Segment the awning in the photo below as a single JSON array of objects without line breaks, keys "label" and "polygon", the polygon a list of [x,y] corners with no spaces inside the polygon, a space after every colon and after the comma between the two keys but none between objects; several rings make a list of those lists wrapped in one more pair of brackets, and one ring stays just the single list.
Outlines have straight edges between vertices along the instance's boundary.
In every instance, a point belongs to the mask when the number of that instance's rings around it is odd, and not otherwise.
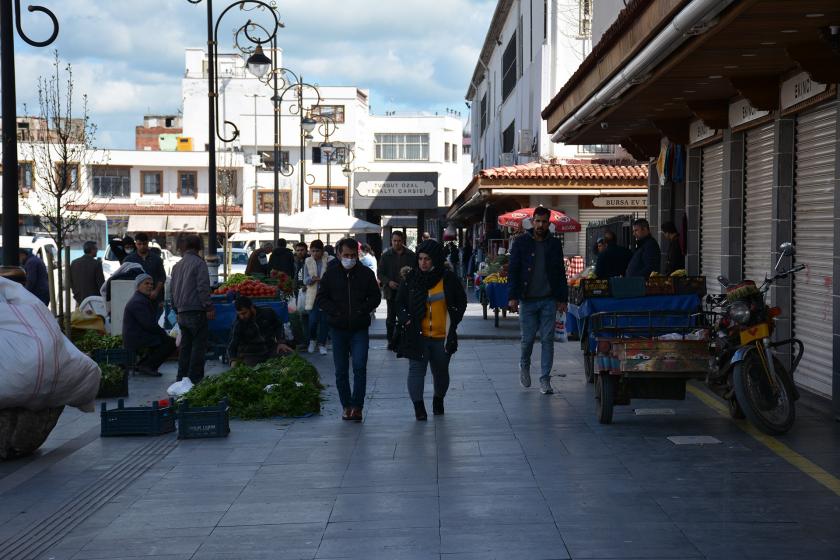
[{"label": "awning", "polygon": [[170,232],[187,233],[205,233],[208,231],[207,226],[207,216],[173,215],[168,218],[166,229],[164,231]]},{"label": "awning", "polygon": [[167,231],[167,215],[130,215],[128,222],[127,231],[132,232],[163,232]]}]

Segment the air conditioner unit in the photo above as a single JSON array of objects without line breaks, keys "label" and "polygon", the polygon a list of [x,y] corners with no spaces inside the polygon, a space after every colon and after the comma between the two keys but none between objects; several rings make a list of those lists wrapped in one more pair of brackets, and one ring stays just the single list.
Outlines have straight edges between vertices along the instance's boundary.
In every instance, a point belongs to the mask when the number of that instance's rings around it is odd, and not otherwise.
[{"label": "air conditioner unit", "polygon": [[517,147],[519,155],[531,155],[533,147],[533,135],[531,129],[522,129],[518,131]]},{"label": "air conditioner unit", "polygon": [[505,166],[511,166],[515,165],[515,155],[511,152],[506,153],[502,153],[500,157],[500,165]]}]

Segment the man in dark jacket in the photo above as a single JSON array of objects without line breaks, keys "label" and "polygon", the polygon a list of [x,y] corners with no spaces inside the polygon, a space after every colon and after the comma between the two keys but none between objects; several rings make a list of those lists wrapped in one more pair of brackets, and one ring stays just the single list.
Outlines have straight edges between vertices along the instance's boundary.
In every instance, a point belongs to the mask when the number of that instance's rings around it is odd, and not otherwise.
[{"label": "man in dark jacket", "polygon": [[234,303],[237,315],[231,331],[231,339],[228,349],[228,356],[233,366],[240,362],[250,366],[256,365],[276,356],[293,352],[292,348],[286,345],[283,326],[273,309],[269,307],[256,307],[250,298],[243,296],[239,296]]},{"label": "man in dark jacket", "polygon": [[46,305],[49,306],[50,302],[50,293],[48,273],[45,265],[43,261],[40,257],[26,249],[20,248],[19,253],[21,266],[23,267],[26,274],[26,281],[25,286],[28,291],[34,295]]},{"label": "man in dark jacket", "polygon": [[[343,409],[343,420],[361,421],[366,389],[366,374],[371,314],[381,302],[381,294],[374,273],[358,261],[358,242],[352,239],[346,238],[338,242],[337,249],[341,265],[328,267],[321,280],[314,305],[327,313],[333,345],[333,356],[337,388]],[[354,378],[352,393],[349,382],[349,358],[352,354]]]},{"label": "man in dark jacket", "polygon": [[70,282],[73,296],[77,306],[88,297],[93,296],[100,296],[100,290],[105,281],[101,261],[95,257],[99,249],[95,241],[86,241],[83,246],[84,255],[71,262],[70,269]]},{"label": "man in dark jacket", "polygon": [[633,233],[636,240],[636,248],[628,265],[625,276],[630,277],[649,277],[652,272],[658,272],[660,268],[661,254],[660,248],[658,243],[651,235],[649,222],[645,218],[641,218],[634,221],[633,226]]},{"label": "man in dark jacket", "polygon": [[392,233],[391,240],[391,247],[382,254],[378,264],[378,277],[383,289],[387,305],[386,330],[389,350],[396,351],[395,339],[396,311],[395,301],[401,278],[401,271],[405,266],[416,267],[416,255],[405,246],[405,234],[398,230]]},{"label": "man in dark jacket", "polygon": [[175,342],[158,324],[158,308],[151,296],[154,290],[154,279],[149,275],[144,273],[135,278],[136,292],[126,305],[124,313],[122,334],[124,347],[129,350],[140,353],[145,352],[137,367],[139,374],[157,377],[162,376],[157,370],[175,350]]},{"label": "man in dark jacket", "polygon": [[597,256],[595,272],[597,278],[610,278],[623,276],[632,257],[632,252],[628,249],[617,244],[617,240],[614,232],[607,230],[604,235],[604,241],[606,248]]},{"label": "man in dark jacket", "polygon": [[294,256],[293,252],[287,248],[287,241],[284,239],[278,239],[277,244],[271,254],[268,265],[270,272],[276,271],[286,273],[290,278],[294,278],[295,271]]},{"label": "man in dark jacket", "polygon": [[685,257],[681,246],[679,234],[674,223],[669,221],[662,225],[661,230],[668,242],[668,247],[664,267],[662,271],[664,275],[669,275],[678,270],[685,269]]},{"label": "man in dark jacket", "polygon": [[151,296],[152,301],[158,306],[162,305],[164,297],[164,288],[166,280],[166,273],[160,253],[151,251],[149,245],[149,238],[146,233],[140,232],[135,237],[135,252],[127,255],[123,262],[131,262],[139,264],[143,267],[144,272],[153,277],[154,287]]},{"label": "man in dark jacket", "polygon": [[561,241],[549,234],[550,210],[539,206],[533,213],[533,230],[515,238],[510,252],[509,269],[509,306],[512,311],[519,311],[521,302],[520,322],[521,334],[520,383],[525,389],[531,386],[530,368],[533,345],[538,332],[541,340],[541,361],[540,390],[542,394],[552,394],[553,390],[550,381],[551,370],[553,365],[556,312],[566,312],[568,300],[568,289]]}]

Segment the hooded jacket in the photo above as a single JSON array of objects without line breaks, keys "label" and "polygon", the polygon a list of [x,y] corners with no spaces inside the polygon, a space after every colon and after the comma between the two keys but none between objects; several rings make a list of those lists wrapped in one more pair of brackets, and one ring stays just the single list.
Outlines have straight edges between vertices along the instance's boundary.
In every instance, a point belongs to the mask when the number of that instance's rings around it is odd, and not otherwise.
[{"label": "hooded jacket", "polygon": [[381,293],[374,274],[370,269],[357,262],[353,268],[346,270],[341,265],[335,266],[328,266],[321,279],[314,305],[327,313],[328,317],[328,323],[332,328],[355,331],[369,328],[371,321],[371,314],[379,305],[381,301]]}]

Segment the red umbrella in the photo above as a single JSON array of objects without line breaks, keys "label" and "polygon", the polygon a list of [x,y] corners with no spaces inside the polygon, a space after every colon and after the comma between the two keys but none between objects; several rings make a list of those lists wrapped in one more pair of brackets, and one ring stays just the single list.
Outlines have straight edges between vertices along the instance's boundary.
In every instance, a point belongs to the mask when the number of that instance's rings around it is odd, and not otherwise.
[{"label": "red umbrella", "polygon": [[[555,231],[559,233],[580,232],[582,227],[577,221],[560,211],[554,210],[550,210],[551,214],[550,221],[555,227]],[[498,216],[498,224],[505,227],[515,227],[521,225],[524,219],[532,220],[535,208],[524,208]]]}]

